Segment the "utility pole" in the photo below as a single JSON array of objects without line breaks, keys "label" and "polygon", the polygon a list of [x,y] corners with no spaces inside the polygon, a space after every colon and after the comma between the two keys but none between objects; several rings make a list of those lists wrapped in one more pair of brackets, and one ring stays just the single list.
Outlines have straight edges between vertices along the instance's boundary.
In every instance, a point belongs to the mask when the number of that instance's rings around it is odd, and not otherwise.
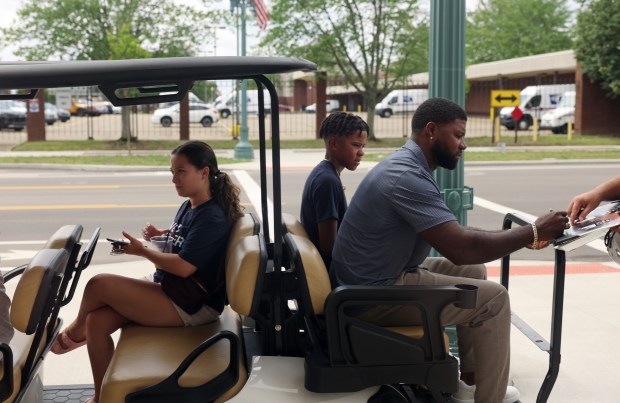
[{"label": "utility pole", "polygon": [[[241,87],[241,124],[239,141],[235,147],[234,158],[237,159],[254,159],[254,155],[252,145],[248,142],[249,132],[247,124],[247,81],[243,79]],[[246,56],[246,6],[247,0],[238,0],[237,4],[241,9],[241,56]]]},{"label": "utility pole", "polygon": [[[429,96],[434,97],[440,97],[450,99],[465,108],[465,0],[448,1],[444,0],[431,0],[430,46],[429,61]],[[434,173],[445,202],[455,215],[462,225],[467,225],[467,219],[466,210],[473,209],[473,189],[464,186],[464,165],[462,157],[454,170],[439,168]]]},{"label": "utility pole", "polygon": [[[431,9],[429,63],[429,96],[449,99],[465,108],[465,0],[431,0]],[[445,203],[455,215],[460,224],[467,225],[467,216],[466,211],[473,209],[473,189],[464,185],[464,162],[462,157],[454,170],[448,170],[440,167],[435,170],[434,175],[439,187]],[[432,248],[430,256],[440,256],[436,250]]]}]

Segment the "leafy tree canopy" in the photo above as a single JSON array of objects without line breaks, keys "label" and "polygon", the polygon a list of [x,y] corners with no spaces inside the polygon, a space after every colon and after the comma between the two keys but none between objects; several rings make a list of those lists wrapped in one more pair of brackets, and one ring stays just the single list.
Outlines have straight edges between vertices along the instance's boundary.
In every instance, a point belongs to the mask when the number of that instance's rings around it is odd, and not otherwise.
[{"label": "leafy tree canopy", "polygon": [[17,45],[16,56],[29,60],[98,60],[196,55],[207,38],[212,38],[208,33],[209,22],[220,19],[220,13],[210,13],[187,6],[182,7],[169,0],[26,0],[18,13],[18,17],[11,27],[3,30],[3,45]]},{"label": "leafy tree canopy", "polygon": [[416,0],[275,0],[270,17],[270,30],[261,44],[271,46],[276,53],[287,56],[302,57],[317,63],[319,69],[343,78],[347,83],[365,96],[368,109],[368,123],[372,129],[374,107],[378,99],[396,86],[402,85],[403,79],[410,74],[428,70],[428,20],[426,14],[419,11]]},{"label": "leafy tree canopy", "polygon": [[480,0],[478,7],[475,11],[469,13],[468,20],[466,43],[467,64],[475,64],[564,50],[572,48],[572,44],[569,24],[571,13],[565,0]]},{"label": "leafy tree canopy", "polygon": [[612,98],[620,97],[620,2],[616,0],[596,0],[588,2],[577,18],[575,47],[576,57],[581,64],[583,70],[592,80],[600,81],[602,86]]}]

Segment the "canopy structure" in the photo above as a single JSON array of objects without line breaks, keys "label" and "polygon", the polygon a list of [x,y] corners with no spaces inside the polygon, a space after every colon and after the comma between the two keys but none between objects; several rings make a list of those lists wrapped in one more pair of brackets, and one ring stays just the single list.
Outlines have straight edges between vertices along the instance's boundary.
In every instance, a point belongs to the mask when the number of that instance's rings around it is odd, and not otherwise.
[{"label": "canopy structure", "polygon": [[[143,59],[88,61],[26,62],[0,62],[0,89],[11,90],[32,89],[29,93],[18,96],[14,94],[2,97],[7,98],[33,98],[38,88],[51,88],[81,86],[98,86],[114,105],[125,105],[154,102],[178,101],[183,98],[195,80],[249,79],[259,76],[297,71],[312,71],[317,69],[315,64],[302,59],[278,57],[266,57],[229,56],[225,57],[186,57]],[[149,94],[144,96],[124,98],[115,91],[122,88],[137,88],[140,94]],[[166,95],[151,95],[163,91]]]}]

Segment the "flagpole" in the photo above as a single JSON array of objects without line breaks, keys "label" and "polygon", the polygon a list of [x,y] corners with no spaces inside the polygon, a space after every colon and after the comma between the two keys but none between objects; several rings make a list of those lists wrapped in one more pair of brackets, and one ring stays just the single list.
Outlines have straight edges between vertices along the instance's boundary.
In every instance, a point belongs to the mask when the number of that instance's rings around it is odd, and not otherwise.
[{"label": "flagpole", "polygon": [[[249,132],[247,124],[247,81],[243,79],[241,86],[241,118],[240,139],[235,147],[234,158],[237,159],[254,159],[254,155],[252,146],[249,142]],[[246,56],[246,0],[241,0],[241,56]]]}]

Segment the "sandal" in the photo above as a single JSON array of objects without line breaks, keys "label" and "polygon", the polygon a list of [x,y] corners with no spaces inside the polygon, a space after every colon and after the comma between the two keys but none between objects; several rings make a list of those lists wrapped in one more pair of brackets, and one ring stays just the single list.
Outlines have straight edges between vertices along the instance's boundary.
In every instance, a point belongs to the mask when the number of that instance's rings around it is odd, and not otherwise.
[{"label": "sandal", "polygon": [[[51,351],[56,354],[64,354],[86,344],[86,340],[78,342],[74,341],[68,334],[66,330],[58,335],[51,347]],[[93,401],[92,403],[97,403]]]},{"label": "sandal", "polygon": [[92,398],[88,398],[83,402],[86,403],[97,403],[95,399],[93,398],[95,397],[90,397]]}]

